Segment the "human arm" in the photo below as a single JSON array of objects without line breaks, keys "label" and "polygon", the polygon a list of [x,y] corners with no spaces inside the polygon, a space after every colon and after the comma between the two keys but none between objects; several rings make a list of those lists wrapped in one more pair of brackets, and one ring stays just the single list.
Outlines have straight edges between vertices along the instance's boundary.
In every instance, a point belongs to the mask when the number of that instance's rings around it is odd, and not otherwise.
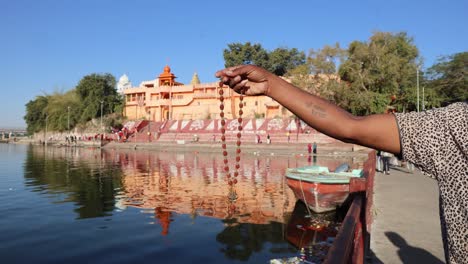
[{"label": "human arm", "polygon": [[345,142],[357,144],[398,154],[400,153],[400,145],[399,134],[397,124],[394,116],[389,114],[371,115],[363,117],[354,116],[346,111],[322,98],[311,94],[289,83],[275,75],[259,67],[251,65],[243,65],[225,69],[217,72],[216,76],[220,78],[222,82],[228,85],[235,91],[239,93],[242,90],[245,95],[265,95],[270,97],[285,107],[315,129],[329,136]]}]

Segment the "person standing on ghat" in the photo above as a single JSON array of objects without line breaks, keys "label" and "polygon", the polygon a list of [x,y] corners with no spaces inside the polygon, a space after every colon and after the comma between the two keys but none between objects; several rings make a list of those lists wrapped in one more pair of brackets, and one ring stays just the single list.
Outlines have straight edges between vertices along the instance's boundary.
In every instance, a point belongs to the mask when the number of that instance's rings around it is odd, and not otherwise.
[{"label": "person standing on ghat", "polygon": [[446,263],[468,263],[468,102],[462,102],[454,103],[448,106],[421,112],[382,114],[364,116],[354,116],[346,111],[322,98],[311,94],[291,84],[262,68],[252,65],[241,65],[217,71],[215,75],[225,84],[238,93],[242,91],[246,96],[267,95],[278,102],[315,129],[329,136],[342,141],[356,144],[392,153],[412,163],[426,174],[436,179],[438,183],[440,195],[439,202],[441,227]]}]

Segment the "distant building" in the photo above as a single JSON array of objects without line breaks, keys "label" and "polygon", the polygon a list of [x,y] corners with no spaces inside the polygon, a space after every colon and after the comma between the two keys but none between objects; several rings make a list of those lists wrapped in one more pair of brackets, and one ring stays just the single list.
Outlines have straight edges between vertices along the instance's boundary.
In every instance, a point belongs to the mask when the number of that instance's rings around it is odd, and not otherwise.
[{"label": "distant building", "polygon": [[117,85],[117,91],[118,93],[123,95],[125,90],[133,87],[130,81],[129,80],[128,76],[125,74],[120,77],[118,82]]},{"label": "distant building", "polygon": [[[220,108],[219,93],[220,88],[224,90],[225,117],[229,119],[238,118],[239,106],[239,95],[226,86],[220,87],[218,82],[208,83],[201,83],[196,72],[193,76],[190,84],[183,84],[176,81],[176,77],[171,71],[170,67],[166,65],[163,71],[156,79],[142,82],[138,87],[126,88],[121,89],[125,97],[124,115],[130,120],[145,119],[153,121],[176,120],[213,119],[219,119]],[[292,115],[288,110],[272,99],[266,96],[249,96],[243,98],[243,117],[248,118],[290,118]],[[128,77],[125,75],[120,78],[119,83],[129,83]]]}]

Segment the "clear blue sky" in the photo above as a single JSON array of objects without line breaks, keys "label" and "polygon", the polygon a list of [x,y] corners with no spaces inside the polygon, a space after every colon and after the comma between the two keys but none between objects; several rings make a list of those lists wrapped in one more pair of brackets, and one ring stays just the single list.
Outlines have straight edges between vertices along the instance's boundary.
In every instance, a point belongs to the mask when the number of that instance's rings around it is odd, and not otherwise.
[{"label": "clear blue sky", "polygon": [[278,47],[297,48],[306,52],[312,48],[316,49],[338,42],[345,48],[353,40],[367,41],[373,31],[406,32],[412,37],[428,67],[441,55],[447,55],[468,50],[468,1],[411,0],[327,1],[304,0],[300,1],[242,0],[238,1],[146,0],[125,1],[121,0],[0,0],[0,72],[2,99],[0,106],[0,127],[24,127],[25,104],[39,95],[73,89],[82,77],[91,73],[112,73],[117,79],[125,72],[135,86],[142,81],[154,79],[168,63],[180,82],[189,83],[194,72],[198,72],[201,82],[215,81],[214,72],[224,66],[222,54],[228,43],[249,41],[260,44],[269,51]]}]

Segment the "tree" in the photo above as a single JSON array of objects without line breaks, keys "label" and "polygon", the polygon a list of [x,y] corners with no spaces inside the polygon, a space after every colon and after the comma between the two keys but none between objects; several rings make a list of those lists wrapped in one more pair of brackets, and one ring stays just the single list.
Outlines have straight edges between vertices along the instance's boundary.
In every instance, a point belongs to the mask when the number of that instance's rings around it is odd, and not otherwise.
[{"label": "tree", "polygon": [[333,74],[337,73],[337,62],[342,63],[345,57],[346,51],[340,48],[340,44],[336,42],[334,46],[325,45],[322,49],[315,50],[311,49],[307,58],[307,62],[310,68],[311,74]]},{"label": "tree", "polygon": [[256,44],[252,45],[249,41],[244,44],[238,43],[234,43],[228,44],[228,49],[223,50],[223,54],[225,61],[225,67],[230,67],[242,64],[253,64],[265,68],[269,69],[268,57],[268,53],[260,44]]},{"label": "tree", "polygon": [[76,88],[64,93],[60,92],[56,92],[51,95],[39,96],[30,101],[26,105],[26,114],[24,118],[26,122],[28,132],[33,133],[38,132],[45,129],[47,119],[47,129],[53,131],[63,131],[74,128],[78,124],[82,124],[92,119],[101,115],[101,103],[102,101],[103,114],[108,114],[116,112],[121,113],[123,103],[123,98],[119,95],[115,89],[115,78],[109,74],[100,75],[96,74],[91,74],[83,78]]},{"label": "tree", "polygon": [[[70,128],[74,128],[79,116],[79,111],[77,111],[80,107],[79,101],[74,90],[71,90],[65,93],[57,92],[51,95],[39,96],[30,101],[26,105],[26,114],[24,118],[26,122],[28,133],[34,133],[45,129],[46,119],[47,121],[48,130],[55,131],[64,131],[68,129],[68,124],[70,124]],[[68,111],[68,107],[70,107],[70,112]]]},{"label": "tree", "polygon": [[[75,90],[71,90],[65,93],[57,92],[50,96],[48,104],[45,110],[48,115],[48,129],[52,131],[64,131],[68,130],[68,124],[70,124],[70,128],[74,128],[79,116],[80,102]],[[70,110],[67,109],[70,108]]]},{"label": "tree", "polygon": [[310,92],[321,96],[329,100],[334,101],[341,106],[344,102],[337,100],[338,97],[344,100],[344,97],[337,94],[345,90],[344,83],[340,82],[337,76],[337,63],[341,63],[345,57],[346,51],[340,48],[339,42],[333,46],[325,45],[322,49],[310,50],[305,64],[301,64],[294,68],[288,71],[287,77],[290,78],[293,84]]},{"label": "tree", "polygon": [[[116,91],[116,82],[115,77],[110,74],[91,74],[82,78],[76,87],[76,91],[81,103],[81,112],[80,121],[83,122],[88,121],[101,115],[115,112],[115,110],[121,108],[123,101]],[[103,113],[101,113],[101,103],[102,101]]]},{"label": "tree", "polygon": [[[349,84],[350,92],[354,93],[354,99],[350,99],[348,110],[356,114],[362,115],[374,113],[383,113],[392,102],[399,111],[415,109],[415,103],[412,96],[416,86],[416,71],[418,67],[419,52],[417,48],[413,43],[413,39],[409,37],[403,32],[398,33],[376,32],[371,37],[369,42],[354,41],[349,45],[347,53],[347,59],[339,66],[339,74],[341,79]],[[394,94],[397,100],[390,99]]]},{"label": "tree", "polygon": [[26,113],[24,119],[27,125],[27,133],[32,134],[38,132],[45,128],[45,122],[47,115],[45,110],[48,104],[49,96],[37,96],[34,100],[30,100],[26,105]]},{"label": "tree", "polygon": [[304,52],[300,51],[295,48],[290,49],[284,48],[278,48],[269,53],[268,59],[270,68],[269,70],[279,76],[283,76],[289,71],[301,65],[305,65],[305,56]]},{"label": "tree", "polygon": [[228,44],[228,49],[223,50],[223,54],[225,61],[225,67],[230,67],[243,64],[253,64],[264,68],[280,76],[284,75],[289,71],[305,63],[305,54],[295,48],[291,49],[285,48],[278,48],[270,52],[266,50],[259,44],[252,45],[249,41],[244,44],[240,43],[234,43]]},{"label": "tree", "polygon": [[444,104],[456,101],[464,101],[468,100],[468,52],[460,52],[462,53],[457,53],[450,56],[445,56],[438,59],[437,63],[428,69],[429,78],[428,83],[429,88],[434,90],[439,96],[439,100]]}]

